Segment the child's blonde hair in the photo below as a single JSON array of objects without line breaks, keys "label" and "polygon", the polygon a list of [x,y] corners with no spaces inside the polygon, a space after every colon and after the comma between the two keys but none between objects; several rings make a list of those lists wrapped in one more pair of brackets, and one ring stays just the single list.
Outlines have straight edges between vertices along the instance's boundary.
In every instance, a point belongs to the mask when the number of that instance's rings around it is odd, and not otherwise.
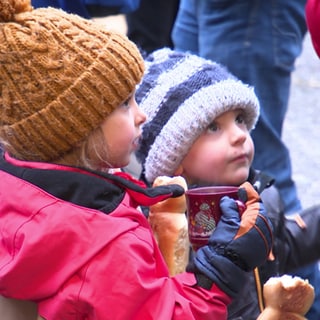
[{"label": "child's blonde hair", "polygon": [[112,166],[108,161],[108,149],[106,141],[101,126],[90,133],[86,140],[82,142],[78,146],[74,148],[68,153],[56,160],[53,160],[53,162],[65,165],[75,166],[79,167],[83,167],[92,170],[101,170],[109,168]]}]

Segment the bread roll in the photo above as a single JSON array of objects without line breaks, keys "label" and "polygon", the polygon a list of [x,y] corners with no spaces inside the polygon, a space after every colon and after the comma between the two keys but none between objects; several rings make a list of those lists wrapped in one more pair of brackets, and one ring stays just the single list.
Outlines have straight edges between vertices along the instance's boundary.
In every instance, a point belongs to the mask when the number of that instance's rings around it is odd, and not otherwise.
[{"label": "bread roll", "polygon": [[295,313],[287,312],[283,312],[282,310],[271,308],[266,308],[259,316],[257,319],[258,320],[308,320],[303,316]]},{"label": "bread roll", "polygon": [[[187,219],[185,214],[186,210],[186,201],[184,195],[177,198],[169,198],[150,207],[149,222],[160,249],[168,267],[170,275],[172,276],[185,271],[189,258],[189,251],[188,228]],[[187,190],[187,185],[184,179],[180,176],[171,178],[164,176],[160,176],[154,181],[153,186],[156,186],[172,184],[178,184]]]},{"label": "bread roll", "polygon": [[257,320],[302,320],[306,319],[304,316],[310,308],[314,300],[315,295],[313,286],[310,285],[308,281],[296,276],[294,277],[288,275],[284,275],[280,277],[272,277],[264,284],[263,293],[265,304],[265,308],[259,316]]}]

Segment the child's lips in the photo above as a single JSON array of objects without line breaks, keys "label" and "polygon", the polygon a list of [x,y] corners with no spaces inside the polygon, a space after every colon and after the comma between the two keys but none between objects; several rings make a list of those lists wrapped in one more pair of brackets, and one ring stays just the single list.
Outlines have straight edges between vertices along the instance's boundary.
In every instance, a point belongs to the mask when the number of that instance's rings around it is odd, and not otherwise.
[{"label": "child's lips", "polygon": [[133,145],[133,149],[135,150],[139,147],[141,136],[139,135],[138,137],[134,139],[132,145]]},{"label": "child's lips", "polygon": [[243,154],[239,155],[235,157],[230,161],[232,162],[249,162],[249,158],[247,154]]}]

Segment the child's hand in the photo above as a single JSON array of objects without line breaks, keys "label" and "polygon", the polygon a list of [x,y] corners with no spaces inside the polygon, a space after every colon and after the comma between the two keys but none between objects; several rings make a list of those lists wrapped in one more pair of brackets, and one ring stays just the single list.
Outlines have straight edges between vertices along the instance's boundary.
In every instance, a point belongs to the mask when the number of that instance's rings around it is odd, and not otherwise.
[{"label": "child's hand", "polygon": [[273,242],[272,225],[267,215],[264,207],[259,196],[250,183],[247,182],[240,186],[239,195],[240,200],[246,205],[246,209],[239,219],[238,208],[232,198],[225,197],[221,200],[220,205],[223,214],[219,223],[212,237],[210,238],[209,243],[218,253],[228,258],[234,263],[244,270],[248,271],[252,270],[256,267],[261,265],[265,262],[271,251]]},{"label": "child's hand", "polygon": [[[183,213],[186,211],[186,202],[185,195],[175,198],[170,198],[155,204],[150,207],[150,211],[153,213],[160,212]],[[153,184],[154,187],[162,185],[168,185],[177,184],[184,188],[184,190],[187,190],[187,185],[185,180],[183,177],[179,176],[173,177],[161,176],[156,178]]]},{"label": "child's hand", "polygon": [[236,201],[228,197],[222,198],[220,204],[223,214],[215,230],[211,236],[208,244],[197,251],[194,261],[195,272],[199,271],[204,275],[215,283],[223,290],[232,296],[236,294],[240,289],[242,284],[240,279],[243,279],[242,271],[251,271],[256,267],[262,265],[267,259],[271,251],[273,242],[272,227],[271,223],[266,214],[266,212],[258,194],[248,182],[241,186],[239,195],[241,200],[245,203],[246,209],[240,217]]}]

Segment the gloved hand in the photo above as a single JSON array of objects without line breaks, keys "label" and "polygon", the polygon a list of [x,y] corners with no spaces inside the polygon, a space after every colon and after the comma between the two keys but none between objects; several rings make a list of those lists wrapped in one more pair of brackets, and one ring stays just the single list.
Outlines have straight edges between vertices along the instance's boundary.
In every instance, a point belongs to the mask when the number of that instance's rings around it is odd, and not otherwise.
[{"label": "gloved hand", "polygon": [[246,182],[239,188],[239,199],[246,204],[246,209],[240,217],[236,201],[228,197],[221,198],[220,206],[223,214],[215,230],[211,236],[208,244],[197,251],[193,263],[194,263],[193,270],[196,274],[200,285],[207,287],[209,282],[203,280],[201,274],[215,283],[223,290],[231,296],[235,296],[242,286],[242,282],[240,280],[244,278],[243,271],[251,271],[256,267],[262,265],[267,259],[271,251],[273,242],[272,229],[272,225],[268,217],[258,194],[250,183]]}]

